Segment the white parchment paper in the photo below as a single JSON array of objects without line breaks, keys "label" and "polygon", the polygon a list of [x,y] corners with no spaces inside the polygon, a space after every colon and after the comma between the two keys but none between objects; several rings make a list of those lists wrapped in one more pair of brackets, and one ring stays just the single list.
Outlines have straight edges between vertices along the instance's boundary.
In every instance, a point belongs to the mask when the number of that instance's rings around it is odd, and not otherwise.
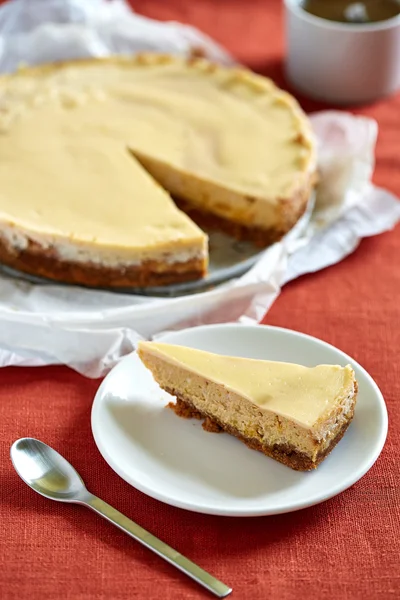
[{"label": "white parchment paper", "polygon": [[[283,284],[303,274],[321,269],[337,262],[354,250],[362,237],[374,235],[392,228],[400,219],[400,204],[393,195],[372,185],[377,124],[372,120],[340,112],[324,112],[311,117],[319,148],[319,168],[321,180],[311,221],[299,236],[274,245],[266,250],[256,265],[242,277],[205,292],[171,299],[150,298],[61,286],[34,284],[0,275],[0,366],[13,365],[31,366],[63,363],[90,377],[103,376],[123,356],[132,351],[138,339],[154,336],[168,330],[215,322],[257,323],[276,299]],[[21,62],[35,64],[48,61],[149,50],[187,54],[200,49],[211,59],[227,64],[233,61],[227,53],[206,36],[190,27],[174,23],[159,23],[134,14],[123,1],[85,0],[12,0],[0,8],[0,72],[13,71]]]}]

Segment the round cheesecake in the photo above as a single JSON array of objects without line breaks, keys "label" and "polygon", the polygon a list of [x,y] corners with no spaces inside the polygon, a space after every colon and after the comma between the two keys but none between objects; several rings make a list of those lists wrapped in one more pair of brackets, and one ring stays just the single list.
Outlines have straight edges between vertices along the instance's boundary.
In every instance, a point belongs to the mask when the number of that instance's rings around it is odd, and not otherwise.
[{"label": "round cheesecake", "polygon": [[194,60],[150,54],[132,57],[79,61],[26,69],[0,79],[0,262],[22,271],[64,282],[105,287],[160,285],[204,277],[208,259],[207,236],[201,227],[213,227],[264,246],[279,239],[295,224],[304,211],[316,178],[315,143],[308,120],[293,98],[268,80],[242,69],[225,69],[198,58]]}]

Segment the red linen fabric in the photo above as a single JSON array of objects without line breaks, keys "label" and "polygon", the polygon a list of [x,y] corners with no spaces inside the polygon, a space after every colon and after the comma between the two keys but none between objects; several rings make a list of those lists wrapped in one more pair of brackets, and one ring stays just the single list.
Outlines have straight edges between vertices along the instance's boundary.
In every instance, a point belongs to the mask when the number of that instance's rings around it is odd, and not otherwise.
[{"label": "red linen fabric", "polygon": [[[198,599],[208,597],[206,592],[118,530],[85,509],[51,502],[30,491],[14,472],[9,459],[9,446],[20,436],[33,436],[49,443],[70,459],[85,479],[88,488],[233,587],[235,598],[246,600],[276,600],[387,599],[400,597],[399,553],[400,547],[400,380],[399,357],[400,235],[398,230],[363,241],[355,253],[338,265],[288,284],[265,319],[266,323],[292,328],[324,339],[353,356],[374,376],[384,395],[389,409],[390,428],[387,444],[378,462],[362,480],[347,491],[322,505],[288,515],[249,519],[232,519],[194,514],[161,504],[130,487],[107,466],[96,448],[90,430],[90,407],[99,382],[88,380],[63,367],[0,370],[0,597],[9,600],[67,600]],[[283,54],[282,3],[278,0],[233,0],[182,2],[178,0],[139,0],[133,3],[138,12],[160,19],[190,22],[215,38],[253,68],[283,83],[281,64]],[[375,181],[400,195],[400,95],[357,110],[378,119],[380,130]],[[300,99],[306,110],[314,110],[323,106]]]}]

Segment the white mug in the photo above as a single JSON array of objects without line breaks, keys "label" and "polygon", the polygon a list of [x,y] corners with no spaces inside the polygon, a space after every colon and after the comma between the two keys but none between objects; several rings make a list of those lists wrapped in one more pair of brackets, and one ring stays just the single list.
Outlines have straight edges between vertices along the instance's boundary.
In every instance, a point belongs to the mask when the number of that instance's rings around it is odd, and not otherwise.
[{"label": "white mug", "polygon": [[301,6],[301,0],[285,0],[287,46],[286,73],[288,80],[301,92],[311,97],[338,104],[357,104],[370,102],[391,94],[400,89],[400,15],[390,19],[376,23],[354,24],[330,21],[307,13]]}]

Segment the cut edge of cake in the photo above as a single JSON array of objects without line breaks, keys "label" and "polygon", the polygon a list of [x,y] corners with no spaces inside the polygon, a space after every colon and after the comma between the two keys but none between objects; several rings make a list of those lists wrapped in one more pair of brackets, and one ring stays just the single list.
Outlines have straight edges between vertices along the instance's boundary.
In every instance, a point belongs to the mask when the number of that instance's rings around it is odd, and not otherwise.
[{"label": "cut edge of cake", "polygon": [[[171,195],[179,208],[201,227],[211,230],[220,230],[238,240],[253,242],[257,247],[264,248],[278,241],[293,228],[306,211],[318,179],[316,171],[311,171],[305,175],[302,182],[289,198],[279,198],[277,202],[269,204],[264,198],[260,198],[253,195],[246,195],[232,189],[225,188],[217,183],[192,173],[183,173],[172,166],[136,150],[130,147],[131,152],[142,165]],[[256,222],[248,223],[243,220],[243,216],[247,214],[253,214],[260,206],[260,217]],[[261,219],[262,214],[268,218]]]}]

